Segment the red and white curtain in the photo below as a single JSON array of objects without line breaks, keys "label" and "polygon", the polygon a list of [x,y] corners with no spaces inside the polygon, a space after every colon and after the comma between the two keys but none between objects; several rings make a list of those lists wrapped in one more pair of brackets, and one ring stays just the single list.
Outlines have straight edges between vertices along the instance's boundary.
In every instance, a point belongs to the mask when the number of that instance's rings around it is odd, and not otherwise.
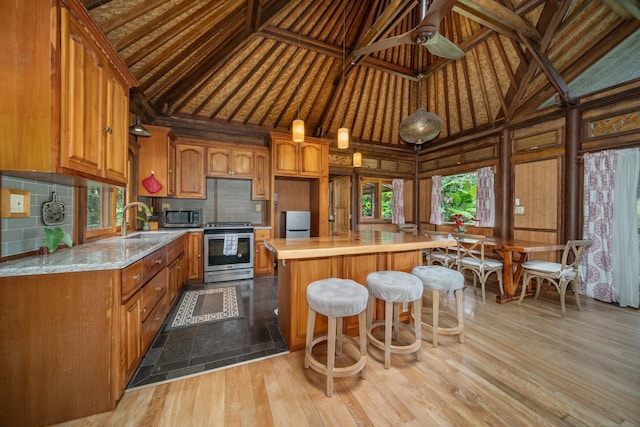
[{"label": "red and white curtain", "polygon": [[477,183],[476,206],[476,218],[480,227],[494,227],[495,223],[495,202],[494,179],[494,174],[493,167],[486,167],[477,170]]},{"label": "red and white curtain", "polygon": [[638,178],[640,171],[640,149],[629,149],[585,154],[584,159],[583,231],[584,237],[593,241],[581,259],[580,268],[582,273],[579,283],[580,293],[607,302],[616,302],[623,306],[630,306],[638,308],[640,287],[640,258],[638,246],[637,195]]},{"label": "red and white curtain", "polygon": [[442,208],[441,185],[441,175],[433,175],[432,178],[431,209],[430,223],[435,225],[439,225],[443,223],[442,218]]},{"label": "red and white curtain", "polygon": [[399,225],[405,224],[404,207],[404,198],[403,194],[404,180],[402,179],[393,179],[392,183],[393,191],[392,218],[392,223]]}]

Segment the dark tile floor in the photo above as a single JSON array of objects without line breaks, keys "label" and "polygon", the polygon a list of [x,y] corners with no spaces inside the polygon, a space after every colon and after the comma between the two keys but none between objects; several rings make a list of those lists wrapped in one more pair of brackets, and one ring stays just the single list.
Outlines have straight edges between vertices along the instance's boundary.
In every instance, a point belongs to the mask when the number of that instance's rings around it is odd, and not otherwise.
[{"label": "dark tile floor", "polygon": [[[289,351],[277,327],[277,318],[273,310],[277,308],[277,277],[263,277],[250,280],[184,286],[186,291],[214,287],[238,286],[241,294],[244,316],[239,318],[166,331],[167,319],[127,388],[131,388],[177,378]],[[166,318],[171,320],[173,312]],[[177,309],[177,302],[171,310]],[[175,301],[181,301],[179,296]]]}]

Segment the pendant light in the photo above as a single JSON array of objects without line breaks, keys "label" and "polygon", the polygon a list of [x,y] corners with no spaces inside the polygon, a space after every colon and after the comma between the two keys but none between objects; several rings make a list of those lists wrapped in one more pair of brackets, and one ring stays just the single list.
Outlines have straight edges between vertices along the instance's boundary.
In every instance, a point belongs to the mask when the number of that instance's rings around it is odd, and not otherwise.
[{"label": "pendant light", "polygon": [[139,116],[136,116],[136,120],[134,124],[129,128],[129,133],[137,136],[150,137],[151,133],[141,124]]},{"label": "pendant light", "polygon": [[344,90],[346,85],[345,76],[346,31],[346,24],[345,19],[346,9],[344,0],[343,1],[343,32],[342,55],[342,82],[341,80],[342,88],[341,101],[343,108],[342,127],[338,129],[337,138],[337,145],[338,149],[347,149],[349,146],[349,132],[348,128],[344,127],[345,117],[347,108],[344,102]]},{"label": "pendant light", "polygon": [[353,167],[361,167],[362,163],[362,156],[360,152],[355,152],[353,155]]},{"label": "pendant light", "polygon": [[[298,80],[297,93],[298,102],[297,119],[294,120],[292,124],[292,136],[293,142],[299,143],[304,142],[305,134],[305,130],[304,121],[300,117],[300,72],[301,62],[298,66],[297,75],[298,73],[297,80]],[[301,40],[300,10],[300,0],[299,0],[298,5],[298,29],[299,33],[298,42],[298,52],[300,52]]]},{"label": "pendant light", "polygon": [[421,85],[424,75],[418,75],[418,103],[419,107],[417,111],[408,117],[400,124],[399,133],[401,138],[405,141],[413,144],[420,145],[435,138],[440,133],[442,125],[441,119],[434,113],[428,112],[421,107]]}]

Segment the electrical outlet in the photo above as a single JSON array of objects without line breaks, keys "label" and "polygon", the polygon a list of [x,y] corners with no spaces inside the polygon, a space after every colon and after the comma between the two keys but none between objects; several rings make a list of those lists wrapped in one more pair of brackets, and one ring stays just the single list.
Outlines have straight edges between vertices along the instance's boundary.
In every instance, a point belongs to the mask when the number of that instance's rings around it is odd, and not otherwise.
[{"label": "electrical outlet", "polygon": [[262,211],[262,205],[258,203],[258,204],[255,205],[255,211],[259,213],[260,212]]},{"label": "electrical outlet", "polygon": [[523,215],[525,212],[525,207],[523,206],[515,206],[515,214]]}]

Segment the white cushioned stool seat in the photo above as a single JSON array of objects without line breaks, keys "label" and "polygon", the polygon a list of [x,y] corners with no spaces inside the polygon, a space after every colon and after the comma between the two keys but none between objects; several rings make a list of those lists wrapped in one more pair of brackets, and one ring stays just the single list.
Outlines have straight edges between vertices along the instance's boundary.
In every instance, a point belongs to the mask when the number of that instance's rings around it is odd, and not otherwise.
[{"label": "white cushioned stool seat", "polygon": [[[432,331],[432,343],[433,347],[438,347],[438,334],[449,335],[458,335],[460,343],[464,342],[463,292],[464,286],[464,278],[463,274],[455,270],[440,266],[418,266],[412,269],[412,274],[421,280],[424,286],[425,290],[431,289],[432,293],[432,301],[433,321],[432,326],[422,321],[422,326]],[[457,327],[445,328],[439,327],[439,305],[440,291],[454,291],[456,302]]]},{"label": "white cushioned stool seat", "polygon": [[[367,312],[367,336],[371,345],[384,351],[384,369],[390,369],[390,353],[401,354],[415,353],[417,360],[421,360],[421,329],[419,320],[421,315],[423,284],[419,279],[409,273],[398,271],[376,271],[368,274],[366,281],[369,294],[369,300]],[[399,321],[400,305],[405,303],[412,303],[411,323],[407,324]],[[376,299],[384,301],[385,309],[385,316],[383,320],[373,321],[374,304]],[[406,344],[398,344],[400,328],[408,330],[413,335],[411,343]],[[384,325],[384,342],[374,336],[373,330]],[[396,344],[392,342],[392,329],[394,333]]]},{"label": "white cushioned stool seat", "polygon": [[[362,379],[366,377],[364,369],[367,360],[366,333],[366,312],[368,297],[368,292],[365,287],[350,279],[329,278],[315,281],[309,284],[307,288],[308,315],[304,366],[327,376],[326,387],[326,395],[331,397],[333,389],[333,378],[349,376],[360,372]],[[352,365],[335,368],[335,355],[342,353],[343,338],[358,348],[359,357]],[[343,337],[342,332],[343,317],[358,315],[359,331],[359,340],[348,336]],[[326,334],[314,336],[316,312],[328,317],[328,330]],[[315,345],[327,340],[327,352],[326,365],[321,363],[314,357],[312,352]]]}]

